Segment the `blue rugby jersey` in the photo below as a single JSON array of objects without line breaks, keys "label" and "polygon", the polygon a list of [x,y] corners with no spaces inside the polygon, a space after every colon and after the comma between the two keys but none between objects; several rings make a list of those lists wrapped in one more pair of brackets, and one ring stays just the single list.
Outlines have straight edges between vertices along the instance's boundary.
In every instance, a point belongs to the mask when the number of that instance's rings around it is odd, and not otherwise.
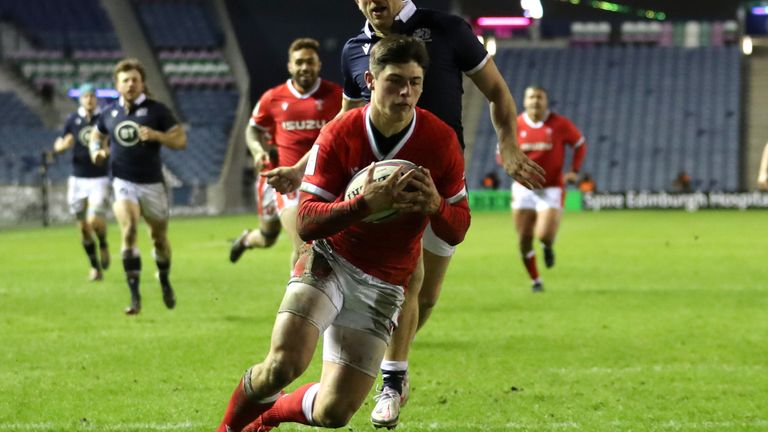
[{"label": "blue rugby jersey", "polygon": [[179,123],[166,106],[159,102],[148,98],[143,93],[134,102],[129,113],[125,112],[124,102],[122,98],[106,107],[100,116],[97,126],[100,133],[109,135],[110,151],[110,164],[113,176],[118,178],[136,183],[154,183],[163,182],[162,165],[160,153],[161,143],[154,141],[139,141],[139,126],[146,126],[161,132],[166,132]]},{"label": "blue rugby jersey", "polygon": [[77,111],[69,115],[61,133],[61,138],[71,133],[74,139],[74,144],[72,150],[72,175],[76,177],[93,178],[100,177],[104,177],[108,175],[108,167],[106,164],[99,166],[92,163],[88,147],[91,132],[97,123],[99,115],[98,109],[90,119],[88,119],[85,109],[80,107]]},{"label": "blue rugby jersey", "polygon": [[[417,8],[411,1],[407,1],[395,20],[392,31],[396,33],[412,36],[424,41],[431,61],[425,75],[423,92],[417,106],[432,112],[455,130],[463,149],[464,145],[462,121],[462,73],[471,74],[480,70],[491,57],[474,34],[469,24],[460,17],[435,10]],[[364,73],[369,67],[369,54],[371,46],[381,39],[373,31],[368,21],[360,33],[346,42],[342,52],[342,71],[344,78],[344,96],[353,100],[370,100],[370,91],[365,84]]]}]

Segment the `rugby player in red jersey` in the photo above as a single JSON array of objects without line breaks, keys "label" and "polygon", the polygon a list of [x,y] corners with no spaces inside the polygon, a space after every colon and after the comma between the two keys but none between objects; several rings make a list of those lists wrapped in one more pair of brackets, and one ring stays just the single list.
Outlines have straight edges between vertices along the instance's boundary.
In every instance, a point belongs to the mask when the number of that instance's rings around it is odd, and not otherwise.
[{"label": "rugby player in red jersey", "polygon": [[[288,70],[291,77],[287,81],[266,91],[255,106],[246,131],[246,141],[254,159],[254,168],[256,173],[281,166],[292,166],[303,157],[311,147],[323,126],[338,113],[341,103],[341,88],[336,84],[320,78],[321,62],[318,54],[319,42],[310,38],[300,38],[293,41],[288,50]],[[265,177],[259,176],[256,186],[257,211],[260,221],[258,230],[246,230],[234,241],[230,250],[230,261],[235,263],[248,248],[268,248],[274,244],[283,226],[293,242],[291,265],[295,264],[302,243],[295,230],[299,191],[280,193],[268,184]],[[277,160],[272,160],[269,155],[273,146],[276,150]],[[271,137],[274,145],[267,144]]]},{"label": "rugby player in red jersey", "polygon": [[[513,215],[519,240],[519,247],[525,267],[532,281],[532,291],[537,292],[543,291],[543,285],[537,269],[535,251],[533,245],[534,235],[542,243],[545,265],[550,269],[555,263],[555,256],[553,246],[561,220],[564,197],[564,186],[566,182],[576,182],[586,151],[586,142],[584,136],[568,118],[548,110],[548,96],[546,90],[537,86],[528,86],[525,91],[523,103],[525,110],[517,119],[518,142],[521,149],[529,158],[545,170],[545,179],[542,189],[529,189],[515,181],[512,186],[512,201]],[[573,147],[574,153],[568,173],[562,173],[565,162],[566,146]]]},{"label": "rugby player in red jersey", "polygon": [[[383,38],[372,49],[369,72],[365,77],[372,91],[371,104],[347,112],[324,128],[311,151],[302,185],[297,227],[302,240],[314,242],[302,252],[275,321],[270,349],[264,361],[250,368],[234,391],[218,431],[266,431],[286,421],[336,429],[346,424],[363,402],[374,383],[386,347],[398,319],[410,275],[414,271],[420,255],[422,234],[428,223],[439,237],[452,246],[462,241],[470,222],[463,171],[464,165],[455,131],[434,115],[415,106],[422,90],[428,56],[422,41],[406,36],[394,35]],[[309,383],[283,396],[282,390],[300,376],[311,361],[319,336],[323,334],[323,366],[320,383]],[[400,168],[385,181],[373,182],[373,163],[389,159],[405,159],[419,166],[400,176]],[[355,173],[370,166],[362,194],[344,202],[344,189]],[[363,223],[365,217],[392,207],[401,213],[394,221],[383,223]]]}]

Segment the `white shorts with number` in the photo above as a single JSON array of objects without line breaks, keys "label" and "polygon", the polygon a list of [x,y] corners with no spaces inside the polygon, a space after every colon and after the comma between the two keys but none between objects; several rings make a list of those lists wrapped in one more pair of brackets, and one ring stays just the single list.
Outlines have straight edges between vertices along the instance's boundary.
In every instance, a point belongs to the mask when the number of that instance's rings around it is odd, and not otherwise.
[{"label": "white shorts with number", "polygon": [[511,206],[513,210],[522,209],[529,209],[537,211],[542,211],[548,209],[561,209],[563,204],[563,188],[559,187],[549,187],[531,190],[514,181],[512,185],[512,201]]},{"label": "white shorts with number", "polygon": [[373,377],[377,375],[383,353],[397,323],[404,297],[404,288],[381,280],[364,272],[336,254],[324,240],[315,242],[302,253],[297,263],[279,311],[303,317],[324,332],[324,360],[351,366]]},{"label": "white shorts with number", "polygon": [[136,183],[121,179],[115,178],[113,182],[113,188],[115,197],[115,201],[129,201],[139,205],[142,215],[146,218],[154,220],[167,220],[169,217],[169,201],[167,189],[165,183]]},{"label": "white shorts with number", "polygon": [[279,218],[279,215],[287,208],[299,206],[299,192],[296,191],[285,194],[277,192],[273,187],[268,184],[267,179],[263,177],[259,177],[259,179],[256,183],[255,187],[256,191],[257,213],[260,219],[266,221],[273,221]]},{"label": "white shorts with number", "polygon": [[110,183],[108,177],[100,177],[90,178],[69,176],[68,181],[68,185],[67,200],[70,212],[80,220],[85,219],[87,213],[88,216],[95,215],[104,216],[109,208],[109,198],[110,194],[109,187]]}]

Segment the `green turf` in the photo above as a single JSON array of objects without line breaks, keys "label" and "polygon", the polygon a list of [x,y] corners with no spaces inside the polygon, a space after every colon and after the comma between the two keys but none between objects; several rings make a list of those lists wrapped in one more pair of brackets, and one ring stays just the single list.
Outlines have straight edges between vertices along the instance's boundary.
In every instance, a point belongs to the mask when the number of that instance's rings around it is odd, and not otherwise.
[{"label": "green turf", "polygon": [[[398,430],[409,431],[694,431],[768,431],[768,300],[765,232],[768,212],[632,212],[566,213],[557,246],[557,267],[542,271],[547,292],[532,295],[516,249],[514,231],[508,213],[476,214],[465,243],[458,250],[437,309],[427,327],[418,336],[411,359],[413,395]],[[86,283],[87,265],[74,226],[0,232],[0,431],[154,431],[158,430],[213,431],[243,370],[262,358],[266,350],[272,321],[288,275],[288,245],[284,238],[270,251],[249,251],[236,266],[227,262],[229,240],[253,222],[249,216],[172,220],[170,235],[174,250],[173,273],[179,304],[171,313],[163,307],[151,257],[148,235],[142,230],[144,308],[140,316],[128,319],[121,312],[128,299],[118,255],[117,229],[112,224],[110,234],[114,263],[103,283]],[[369,400],[345,430],[368,431]],[[300,382],[318,378],[317,359]],[[283,425],[278,430],[299,430],[297,426]]]}]

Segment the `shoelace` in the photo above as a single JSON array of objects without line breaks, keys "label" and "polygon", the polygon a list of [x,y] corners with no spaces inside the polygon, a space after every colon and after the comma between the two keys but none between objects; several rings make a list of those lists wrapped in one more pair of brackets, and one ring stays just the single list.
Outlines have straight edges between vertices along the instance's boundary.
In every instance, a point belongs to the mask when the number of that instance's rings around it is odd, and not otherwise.
[{"label": "shoelace", "polygon": [[397,391],[394,390],[389,387],[384,387],[379,394],[375,395],[374,397],[374,401],[378,401],[385,398],[400,398],[400,396]]}]

